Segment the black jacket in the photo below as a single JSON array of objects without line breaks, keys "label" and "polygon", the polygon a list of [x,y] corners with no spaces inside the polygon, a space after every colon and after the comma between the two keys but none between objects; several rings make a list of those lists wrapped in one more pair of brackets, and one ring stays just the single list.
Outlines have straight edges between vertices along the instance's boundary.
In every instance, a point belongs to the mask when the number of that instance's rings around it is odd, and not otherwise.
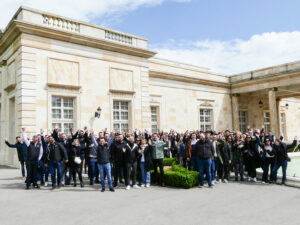
[{"label": "black jacket", "polygon": [[26,161],[27,157],[27,147],[25,143],[22,143],[18,142],[15,144],[11,144],[7,141],[5,141],[6,145],[11,148],[15,148],[17,149],[18,159],[20,161]]},{"label": "black jacket", "polygon": [[40,143],[36,143],[36,147],[34,143],[35,142],[30,142],[30,143],[27,149],[28,149],[27,154],[27,160],[30,161],[37,161],[39,160],[39,156],[41,147],[42,144]]},{"label": "black jacket", "polygon": [[132,163],[137,162],[138,157],[139,155],[139,151],[138,153],[139,148],[137,144],[133,143],[130,143],[130,142],[126,145],[125,160],[128,163]]},{"label": "black jacket", "polygon": [[75,157],[80,157],[81,155],[82,153],[83,155],[83,151],[80,146],[72,146],[71,150],[70,151],[70,160],[71,158],[70,162],[72,166],[74,164],[78,165],[74,162]]},{"label": "black jacket", "polygon": [[214,154],[214,150],[212,142],[210,140],[206,139],[205,141],[199,140],[195,145],[195,150],[199,159],[207,159],[211,158]]},{"label": "black jacket", "polygon": [[287,149],[292,148],[296,146],[297,142],[295,139],[291,145],[288,145],[284,143],[280,143],[280,145],[278,146],[274,144],[273,146],[275,151],[275,159],[277,164],[279,164],[283,162],[283,161],[288,159]]},{"label": "black jacket", "polygon": [[101,164],[105,164],[110,162],[110,152],[109,148],[107,144],[101,145],[99,144],[97,148],[97,155],[98,163]]},{"label": "black jacket", "polygon": [[124,157],[125,155],[123,151],[123,148],[125,148],[127,144],[124,140],[122,142],[118,141],[114,141],[111,146],[111,151],[113,162],[122,162],[124,161]]},{"label": "black jacket", "polygon": [[222,159],[224,165],[229,165],[229,160],[232,160],[232,146],[231,146],[227,143],[225,143],[223,147],[220,152]]},{"label": "black jacket", "polygon": [[50,161],[61,162],[63,159],[68,160],[67,150],[65,148],[61,143],[56,142],[52,143],[54,144],[48,143],[46,151],[46,156],[45,163],[48,163]]}]

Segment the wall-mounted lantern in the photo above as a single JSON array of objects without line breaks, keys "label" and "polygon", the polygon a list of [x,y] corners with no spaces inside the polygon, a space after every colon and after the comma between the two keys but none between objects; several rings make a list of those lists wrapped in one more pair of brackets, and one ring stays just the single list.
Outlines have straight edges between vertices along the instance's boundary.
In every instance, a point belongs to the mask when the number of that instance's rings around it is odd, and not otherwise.
[{"label": "wall-mounted lantern", "polygon": [[95,118],[100,118],[102,109],[100,108],[102,107],[98,107],[96,112],[95,113]]}]

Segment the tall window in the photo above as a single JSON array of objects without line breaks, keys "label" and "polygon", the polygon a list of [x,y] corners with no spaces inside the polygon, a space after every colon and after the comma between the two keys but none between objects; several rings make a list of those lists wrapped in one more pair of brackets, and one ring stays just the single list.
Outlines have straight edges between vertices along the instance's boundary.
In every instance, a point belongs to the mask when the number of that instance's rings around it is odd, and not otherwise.
[{"label": "tall window", "polygon": [[114,101],[113,104],[113,127],[115,130],[120,132],[126,130],[124,131],[128,131],[129,127],[129,113],[128,102],[124,101]]},{"label": "tall window", "polygon": [[158,107],[155,107],[151,106],[151,128],[152,132],[157,132],[158,130]]},{"label": "tall window", "polygon": [[68,134],[69,130],[69,126],[73,127],[74,125],[74,103],[73,98],[72,98],[52,97],[52,126],[53,130],[56,126],[60,129],[59,130],[64,132],[64,133]]},{"label": "tall window", "polygon": [[212,119],[212,109],[200,109],[200,129],[203,131],[212,130],[213,125],[212,122],[213,122]]},{"label": "tall window", "polygon": [[247,111],[239,111],[239,128],[242,133],[246,133],[247,131],[248,118],[248,114]]},{"label": "tall window", "polygon": [[265,134],[269,134],[268,133],[270,130],[270,113],[268,112],[264,112],[264,124]]},{"label": "tall window", "polygon": [[281,135],[285,136],[285,113],[280,113],[280,128],[281,134],[279,135],[283,134]]}]

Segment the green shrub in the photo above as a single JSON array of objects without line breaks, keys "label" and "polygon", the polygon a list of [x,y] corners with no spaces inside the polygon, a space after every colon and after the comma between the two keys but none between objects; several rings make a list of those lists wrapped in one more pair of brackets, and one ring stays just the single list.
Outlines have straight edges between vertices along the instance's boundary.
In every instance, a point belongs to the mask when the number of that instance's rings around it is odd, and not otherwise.
[{"label": "green shrub", "polygon": [[163,160],[164,166],[172,166],[175,162],[176,164],[175,158],[164,158]]},{"label": "green shrub", "polygon": [[[164,163],[167,162],[167,164],[168,164],[173,161],[172,166],[172,170],[166,170],[164,171],[165,175],[165,184],[168,186],[183,188],[187,188],[186,189],[194,187],[199,185],[199,173],[195,171],[190,171],[183,167],[175,164],[175,159],[171,160],[172,159],[164,159]],[[153,181],[154,180],[153,171],[152,169],[151,173],[151,177]]]}]

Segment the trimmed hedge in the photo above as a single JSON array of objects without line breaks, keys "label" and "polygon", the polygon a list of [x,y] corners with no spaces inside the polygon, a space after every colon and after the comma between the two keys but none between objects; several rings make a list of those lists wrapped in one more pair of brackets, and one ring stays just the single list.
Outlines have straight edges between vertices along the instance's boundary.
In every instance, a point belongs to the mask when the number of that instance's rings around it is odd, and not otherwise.
[{"label": "trimmed hedge", "polygon": [[[165,176],[165,184],[168,186],[183,188],[188,189],[199,185],[199,173],[195,171],[190,171],[183,167],[175,164],[175,159],[171,159],[167,158],[168,159],[164,159],[164,165],[167,166],[172,166],[172,171],[168,170],[164,170]],[[153,169],[151,172],[151,177],[153,181],[154,178],[153,173]],[[173,163],[170,165],[171,161]]]},{"label": "trimmed hedge", "polygon": [[164,158],[163,160],[164,166],[171,166],[176,163],[176,162],[175,158]]}]

